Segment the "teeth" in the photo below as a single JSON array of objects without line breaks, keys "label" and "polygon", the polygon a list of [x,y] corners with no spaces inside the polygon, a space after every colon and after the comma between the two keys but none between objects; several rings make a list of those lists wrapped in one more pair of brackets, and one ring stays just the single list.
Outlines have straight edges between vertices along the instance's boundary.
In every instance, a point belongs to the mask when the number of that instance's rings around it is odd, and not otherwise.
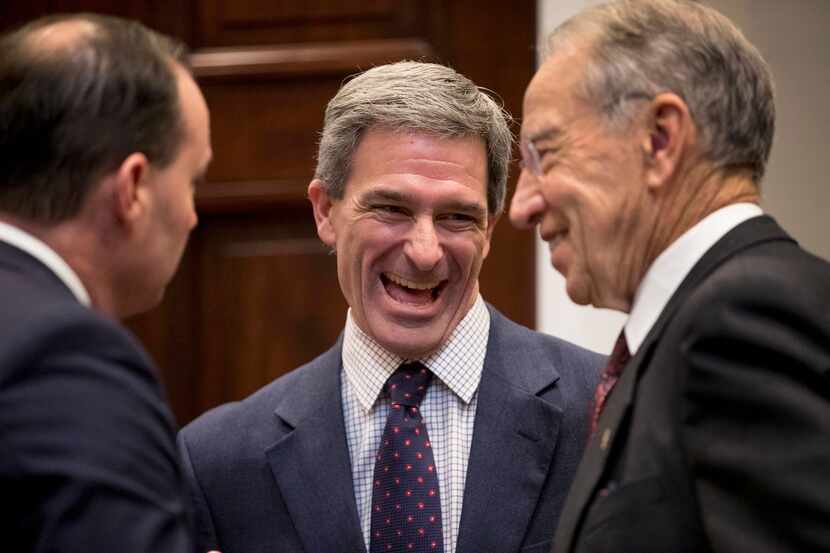
[{"label": "teeth", "polygon": [[401,286],[417,290],[428,290],[434,288],[439,285],[441,281],[439,280],[423,283],[414,282],[390,273],[384,273],[385,276],[391,281]]}]

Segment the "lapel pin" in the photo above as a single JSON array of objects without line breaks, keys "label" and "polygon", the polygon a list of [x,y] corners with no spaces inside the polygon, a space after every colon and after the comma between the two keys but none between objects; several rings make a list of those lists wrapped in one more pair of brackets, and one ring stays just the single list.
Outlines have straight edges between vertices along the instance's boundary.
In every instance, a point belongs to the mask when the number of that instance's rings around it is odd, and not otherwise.
[{"label": "lapel pin", "polygon": [[600,450],[607,450],[610,440],[611,430],[607,428],[603,430],[600,441]]}]

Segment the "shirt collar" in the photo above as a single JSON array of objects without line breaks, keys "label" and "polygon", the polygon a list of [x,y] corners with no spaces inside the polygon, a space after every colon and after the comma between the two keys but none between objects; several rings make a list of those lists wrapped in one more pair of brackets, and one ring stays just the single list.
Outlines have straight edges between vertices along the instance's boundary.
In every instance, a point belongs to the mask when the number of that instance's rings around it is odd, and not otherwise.
[{"label": "shirt collar", "polygon": [[[482,298],[478,295],[472,307],[451,333],[447,341],[435,352],[418,360],[428,367],[450,390],[466,403],[471,401],[480,382],[489,334],[490,315]],[[408,360],[385,349],[370,336],[362,331],[354,321],[349,309],[344,334],[342,356],[344,372],[355,392],[357,399],[366,412],[370,412],[379,397],[386,381],[401,363]]]},{"label": "shirt collar", "polygon": [[667,304],[671,297],[695,265],[712,246],[732,229],[748,219],[762,215],[764,211],[755,203],[736,203],[714,211],[685,232],[655,259],[637,290],[629,317],[624,328],[627,344],[632,355],[636,353]]},{"label": "shirt collar", "polygon": [[54,273],[67,287],[80,303],[87,307],[91,306],[90,296],[80,279],[74,271],[54,250],[41,240],[17,227],[0,221],[0,240],[25,252],[39,261]]}]

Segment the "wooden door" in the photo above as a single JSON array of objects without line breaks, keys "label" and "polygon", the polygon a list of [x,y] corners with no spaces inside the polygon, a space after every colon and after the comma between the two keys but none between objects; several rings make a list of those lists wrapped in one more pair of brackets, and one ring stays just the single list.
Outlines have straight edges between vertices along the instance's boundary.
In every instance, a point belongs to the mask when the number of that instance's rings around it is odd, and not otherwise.
[{"label": "wooden door", "polygon": [[[160,365],[176,416],[182,425],[218,403],[239,399],[327,349],[342,329],[347,309],[337,282],[335,261],[318,240],[305,190],[314,170],[316,148],[325,105],[348,75],[375,65],[407,58],[447,63],[482,86],[498,92],[509,112],[519,116],[523,91],[534,70],[535,2],[481,2],[469,0],[188,0],[123,0],[117,4],[101,0],[5,1],[0,8],[0,28],[43,14],[67,11],[95,11],[140,19],[151,27],[184,39],[193,49],[192,66],[211,109],[214,162],[196,197],[200,224],[194,232],[181,266],[159,308],[128,322]],[[535,293],[533,239],[529,233],[518,233],[504,220],[496,228],[493,245],[481,277],[482,293],[491,303],[522,324],[533,326]]]}]

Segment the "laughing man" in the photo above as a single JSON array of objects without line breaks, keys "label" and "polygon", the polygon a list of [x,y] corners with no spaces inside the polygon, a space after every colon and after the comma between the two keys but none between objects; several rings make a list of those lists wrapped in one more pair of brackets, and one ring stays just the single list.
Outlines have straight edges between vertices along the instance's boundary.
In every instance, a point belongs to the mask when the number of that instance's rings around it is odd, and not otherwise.
[{"label": "laughing man", "polygon": [[315,177],[307,188],[320,239],[336,253],[339,284],[350,307],[343,333],[331,349],[240,402],[218,407],[184,428],[179,439],[189,475],[202,549],[219,548],[225,553],[268,551],[287,553],[378,552],[492,552],[549,551],[556,521],[585,443],[589,406],[602,358],[573,345],[514,324],[486,303],[479,293],[478,276],[504,201],[512,137],[502,108],[468,79],[443,65],[403,62],[374,68],[345,84],[327,106]]}]

